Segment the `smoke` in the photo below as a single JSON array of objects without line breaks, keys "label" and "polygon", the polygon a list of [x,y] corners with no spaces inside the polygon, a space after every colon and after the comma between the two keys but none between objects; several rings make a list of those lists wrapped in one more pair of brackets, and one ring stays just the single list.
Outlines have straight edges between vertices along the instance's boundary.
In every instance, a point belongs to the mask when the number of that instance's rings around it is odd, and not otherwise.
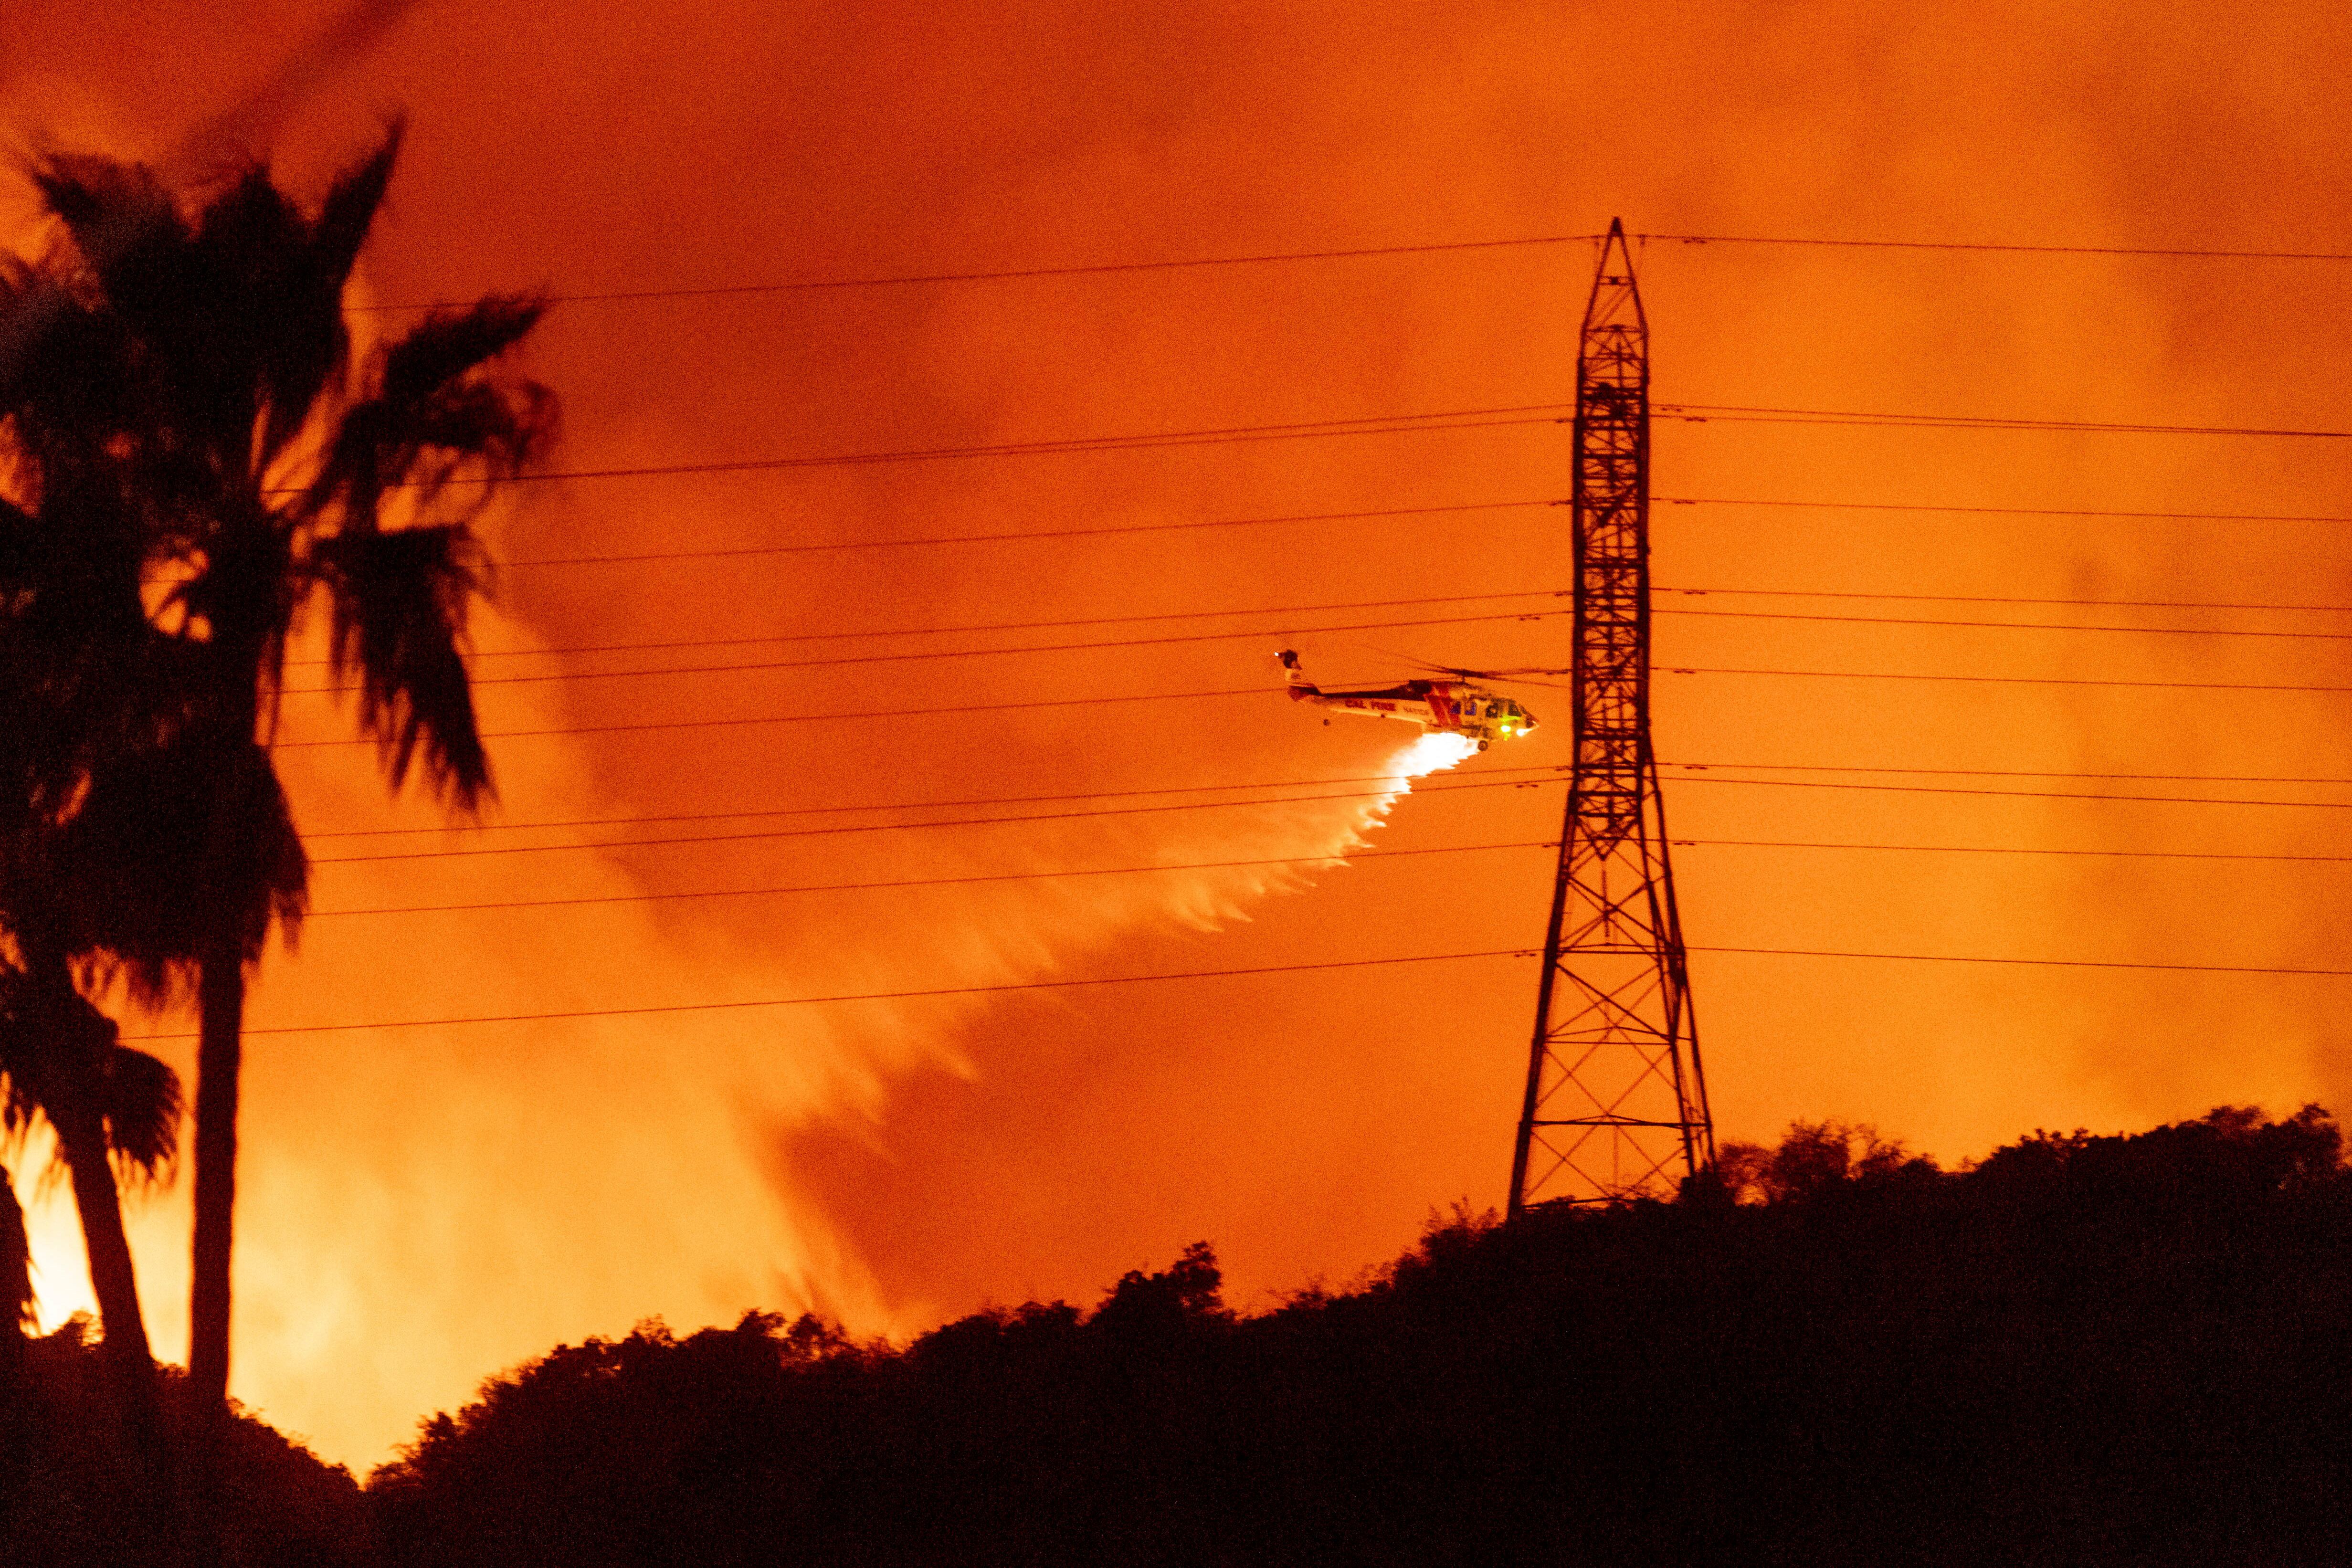
[{"label": "smoke", "polygon": [[[495,904],[433,917],[323,915],[263,975],[257,1027],[572,1012],[603,1016],[251,1040],[234,1389],[334,1456],[367,1462],[495,1367],[656,1312],[689,1325],[763,1305],[902,1331],[992,1299],[1085,1294],[1209,1237],[1245,1301],[1392,1254],[1434,1204],[1500,1198],[1534,987],[1519,960],[703,1012],[610,1010],[1524,948],[1539,942],[1552,863],[1538,843],[1558,829],[1558,791],[1503,787],[1499,765],[1568,761],[1563,715],[1424,795],[1234,808],[1212,786],[1417,773],[1384,730],[1284,702],[1265,655],[1287,644],[1347,674],[1360,634],[1462,666],[1559,664],[1559,621],[1322,632],[1292,606],[1564,588],[1563,515],[1552,508],[906,549],[886,541],[1553,498],[1567,487],[1563,431],[1543,427],[537,486],[490,525],[507,561],[824,545],[803,553],[509,568],[477,644],[500,675],[1001,647],[1022,637],[880,632],[1255,609],[1171,627],[1234,642],[484,687],[493,731],[699,723],[499,741],[499,824],[1066,795],[1188,809],[940,829],[322,866],[320,910]],[[365,279],[373,304],[531,287],[583,294],[1589,232],[1620,213],[1635,231],[2352,250],[2324,169],[2351,120],[2336,13],[1966,4],[1925,17],[1872,6],[1281,8],[1122,5],[742,9],[580,3],[478,15],[284,3],[227,17],[182,4],[81,10],[34,0],[0,16],[0,89],[12,125],[132,153],[267,141],[284,177],[310,190],[404,107],[413,129]],[[1591,257],[1570,245],[1431,258],[560,306],[526,353],[566,401],[569,468],[622,468],[1559,401]],[[2126,259],[1650,245],[1638,256],[1662,396],[1731,403],[2342,427],[2336,272]],[[2035,1124],[2115,1126],[2338,1089],[2345,1043],[2318,983],[1739,956],[1693,955],[1710,1089],[1727,1137],[1842,1115],[1958,1158]],[[2341,893],[2306,865],[1737,850],[1718,839],[2333,854],[2332,814],[1737,786],[1669,769],[1683,920],[1693,945],[2278,963],[2327,958]],[[1675,760],[2336,777],[2344,725],[2324,698],[1662,674],[1654,696],[1661,756]],[[1662,505],[1654,570],[1668,586],[2262,602],[2342,602],[2352,559],[2326,527]],[[2341,514],[2349,472],[2324,445],[1717,423],[1657,427],[1662,495],[2176,512]],[[2250,682],[2347,674],[2329,645],[1661,617],[1663,664]],[[429,802],[389,806],[363,750],[282,754],[305,827],[412,833],[315,841],[320,854],[678,836],[679,824],[446,834]],[[134,1239],[160,1350],[184,1343],[185,1192],[140,1206]],[[61,1193],[33,1205],[47,1312],[72,1305],[79,1266]],[[819,643],[508,659],[511,649],[876,632]],[[727,821],[713,831],[991,814],[979,808]],[[1282,858],[1300,863],[1012,882],[1028,873]],[[824,724],[730,722],[964,706],[989,712]],[[323,703],[289,712],[289,739],[334,737],[349,722]],[[1264,697],[1003,707],[1264,685]],[[287,68],[278,37],[345,38]],[[820,895],[741,889],[923,882]],[[741,894],[517,908],[520,901]]]}]

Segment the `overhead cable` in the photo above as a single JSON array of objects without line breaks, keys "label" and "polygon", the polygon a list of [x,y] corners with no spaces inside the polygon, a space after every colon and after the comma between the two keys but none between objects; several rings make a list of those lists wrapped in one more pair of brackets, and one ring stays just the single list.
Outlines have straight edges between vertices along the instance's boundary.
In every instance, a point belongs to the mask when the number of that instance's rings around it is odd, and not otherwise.
[{"label": "overhead cable", "polygon": [[696,559],[718,559],[871,549],[1056,539],[1403,517],[1547,507],[1557,503],[1546,498],[1234,518],[916,537],[895,538],[799,543],[705,549],[653,551],[614,555],[528,558],[497,562],[498,570],[613,565]]},{"label": "overhead cable", "polygon": [[[323,1033],[702,1012],[734,1011],[862,1002],[908,1000],[1360,968],[1504,957],[1536,957],[1535,949],[1517,948],[1327,961],[1076,979],[1050,980],[628,1008],[572,1009],[541,1012],[468,1015],[436,1019],[292,1026],[247,1026],[246,1036]],[[194,1031],[121,1036],[125,1041],[196,1039]]]},{"label": "overhead cable", "polygon": [[[1661,586],[1653,586],[1653,593],[1702,597],[1717,596],[2000,604],[2101,608],[2143,608],[2277,612],[2352,613],[2352,604],[2330,604],[2307,602],[2130,600],[2071,597],[2066,598],[1859,591]],[[2339,520],[2352,524],[2352,517]]]},{"label": "overhead cable", "polygon": [[[1281,687],[1266,685],[1216,690],[1027,700],[837,713],[769,715],[725,718],[647,721],[482,732],[483,740],[862,721],[1155,702],[1273,696]],[[1657,674],[1969,683],[2129,689],[2213,690],[2302,694],[2352,694],[2352,686],[2314,684],[2230,683],[1796,669],[1656,665]],[[377,747],[376,739],[362,737],[275,740],[272,747],[278,750]],[[1565,690],[1553,681],[1513,675],[1510,684]]]},{"label": "overhead cable", "polygon": [[1677,774],[1676,782],[1728,784],[1772,788],[2041,800],[2058,800],[2331,810],[2352,810],[2352,801],[2299,800],[2205,797],[2179,797],[2107,793],[1979,789],[1943,786],[1883,784],[1846,781],[1738,779],[1709,773]]},{"label": "overhead cable", "polygon": [[2336,863],[2352,864],[2352,855],[2096,849],[2047,846],[1907,844],[1796,841],[1767,841],[1698,838],[1669,840],[1674,847],[1730,847],[1843,851],[2204,861],[2209,860]]},{"label": "overhead cable", "polygon": [[489,901],[445,904],[326,909],[309,912],[306,918],[476,912],[688,900],[698,901],[824,893],[913,889],[988,883],[1217,870],[1312,865],[1337,869],[1364,860],[1536,848],[1557,848],[1557,840],[1400,849],[1363,849],[1313,855],[1208,862],[1155,863],[1139,866],[1086,868],[832,883],[793,884],[733,889],[646,892],[621,894]]},{"label": "overhead cable", "polygon": [[[2323,684],[2200,682],[2168,680],[1944,674],[1874,671],[1852,671],[1654,665],[1657,674],[1886,680],[1981,684],[2324,694],[2352,694],[2352,686]],[[1539,680],[1524,684],[1543,685]]]},{"label": "overhead cable", "polygon": [[1409,791],[1402,779],[1389,789],[1244,800],[1110,808],[1005,816],[841,825],[653,839],[600,841],[591,843],[470,847],[460,849],[395,852],[328,857],[312,862],[321,865],[379,862],[528,854],[587,850],[748,841],[960,827],[1009,825],[1206,810],[1274,807],[1339,800],[1380,800],[1410,793],[1431,795],[1475,789],[1517,788],[1528,781],[1498,779],[1454,782]]},{"label": "overhead cable", "polygon": [[[1208,810],[1277,807],[1300,803],[1442,796],[1473,789],[1536,788],[1564,781],[1566,764],[1544,768],[1492,770],[1523,777],[1455,778],[1411,785],[1393,775],[1327,781],[1385,783],[1390,788],[1322,794],[1298,794],[1020,814],[858,823],[822,828],[796,828],[529,845],[483,845],[327,856],[312,862],[320,865],[681,846],[966,827],[980,827]],[[1836,767],[1828,765],[1660,763],[1679,781],[2019,798],[2184,804],[2346,809],[2351,802],[1943,788],[1735,778],[1715,768],[1937,776],[2352,786],[2352,778],[2106,773],[2075,771]],[[1157,789],[1068,796],[1005,797],[963,801],[842,806],[499,825],[495,831],[585,826],[635,826],[694,821],[746,821],[762,817],[1003,806],[1178,793],[1181,790]],[[310,839],[449,831],[446,829],[384,829],[339,834],[311,834]],[[1195,791],[1308,787],[1269,784],[1189,787]]]},{"label": "overhead cable", "polygon": [[[278,1026],[247,1026],[246,1036],[335,1033],[709,1012],[740,1011],[867,1002],[910,1000],[1250,977],[1499,958],[1537,958],[1538,949],[1521,947],[1082,978],[635,1007],[448,1016],[444,1018]],[[1686,951],[1717,954],[2100,969],[2336,977],[2352,977],[2352,968],[2246,966],[1693,945]],[[198,1039],[194,1031],[123,1035],[125,1042]]]},{"label": "overhead cable", "polygon": [[604,479],[758,472],[946,460],[1026,456],[1250,442],[1386,434],[1564,423],[1573,413],[1574,403],[1543,403],[1266,424],[1236,425],[1094,437],[1057,438],[947,447],[907,448],[712,462],[649,465],[526,472],[510,477],[526,482]]},{"label": "overhead cable", "polygon": [[2029,507],[1724,497],[1653,497],[1654,505],[1714,506],[1970,515],[2277,523],[2352,524],[2352,516],[2294,514],[2229,514],[2196,511]]},{"label": "overhead cable", "polygon": [[[819,658],[553,673],[527,675],[475,674],[468,683],[475,687],[530,684],[572,684],[628,678],[759,673],[788,670],[1179,645],[1338,632],[1529,621],[1571,613],[1573,610],[1523,610],[1498,613],[1323,625],[1286,624],[1281,627],[1072,643],[844,655]],[[1846,615],[1788,612],[1713,611],[1664,606],[1653,609],[1659,615],[1853,625],[2329,641],[2352,641],[2352,632],[2210,627],[2162,627]],[[823,633],[793,638],[722,640],[635,645],[646,651],[753,645],[790,641],[947,635],[990,629],[943,628],[921,631]],[[1247,616],[1327,612],[1307,607],[1288,610],[1201,612],[1058,623],[1080,626],[1115,621],[1220,620]],[[1452,602],[1511,598],[1568,598],[1566,591],[1541,591],[1530,593],[1457,596],[1447,600],[1404,602]],[[343,695],[362,689],[358,684],[283,687],[281,695]],[[630,645],[611,645],[593,652],[630,651]],[[1039,630],[1057,623],[1039,622],[1029,625]]]},{"label": "overhead cable", "polygon": [[[743,298],[811,292],[1016,281],[1539,247],[1597,241],[1600,234],[1575,234],[1264,253],[1223,256],[1091,263],[998,269],[885,274],[740,284],[538,293],[530,297],[550,305]],[[1696,246],[1705,245],[2195,259],[2335,262],[2352,260],[2352,252],[2046,245],[2008,243],[1709,235],[1635,234],[1630,238]],[[478,301],[448,299],[350,305],[354,314],[393,314],[468,308]]]},{"label": "overhead cable", "polygon": [[[1213,691],[1028,700],[1000,703],[810,715],[760,716],[734,718],[637,722],[482,733],[482,740],[543,737],[572,735],[644,732],[806,723],[865,721],[969,713],[999,712],[1150,702],[1269,695],[1276,687],[1259,685]],[[379,743],[369,737],[273,741],[274,749],[306,749],[375,746]]]},{"label": "overhead cable", "polygon": [[[1264,639],[1275,635],[1277,629],[1257,628],[1242,631],[994,648],[937,650],[877,654],[842,655],[812,659],[508,676],[473,676],[470,685],[562,683],[674,675],[747,673],[970,658],[1108,650]],[[1573,613],[1571,609],[1526,609],[1497,613],[1280,628],[1284,634],[1311,635],[1334,632],[1529,621]],[[283,695],[339,695],[361,689],[357,685],[288,687]],[[1479,598],[1522,597],[1518,595],[1493,595]]]},{"label": "overhead cable", "polygon": [[[1596,240],[1599,235],[1558,235],[1254,254],[1236,256],[1082,264],[992,270],[892,274],[748,284],[566,293],[540,293],[530,297],[547,305],[735,297],[1156,272],[1547,246]],[[352,306],[357,313],[393,313],[468,308],[475,301],[447,300]]]},{"label": "overhead cable", "polygon": [[2352,969],[2310,967],[2250,966],[1967,955],[1803,949],[1758,946],[1704,946],[1692,944],[1685,950],[1717,954],[1855,959],[2001,966],[2279,976],[2352,977]]},{"label": "overhead cable", "polygon": [[2046,245],[2008,243],[1706,235],[1642,234],[1630,236],[1638,240],[1699,246],[1711,245],[2015,254],[2229,260],[2262,260],[2316,262],[2352,262],[2352,252]]},{"label": "overhead cable", "polygon": [[[1360,783],[1382,783],[1419,789],[1450,787],[1413,784],[1409,775],[1391,772],[1341,777],[965,799],[747,809],[711,812],[471,824],[462,831],[520,831],[865,812],[961,809],[1182,794],[1225,793],[1245,790],[1306,789]],[[306,840],[446,832],[457,830],[439,826],[307,832]],[[1568,764],[1514,768],[1481,767],[1480,775],[1565,775]],[[1278,804],[1283,798],[1271,798],[1244,804]]]},{"label": "overhead cable", "polygon": [[2147,423],[2079,421],[2026,417],[1963,415],[1660,402],[1652,407],[1654,417],[1690,423],[1767,423],[1900,428],[1962,429],[2082,433],[2333,439],[2352,439],[2352,430],[2308,428],[2201,425]]}]

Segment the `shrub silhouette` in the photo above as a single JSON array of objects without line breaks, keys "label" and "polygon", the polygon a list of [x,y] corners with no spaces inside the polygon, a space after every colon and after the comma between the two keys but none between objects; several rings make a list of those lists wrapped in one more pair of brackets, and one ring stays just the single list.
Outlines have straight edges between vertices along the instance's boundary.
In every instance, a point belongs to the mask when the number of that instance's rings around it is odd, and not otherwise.
[{"label": "shrub silhouette", "polygon": [[1224,1309],[1213,1252],[1196,1243],[1163,1271],[1126,1274],[1090,1314],[1059,1302],[976,1313],[894,1350],[766,1316],[677,1340],[650,1324],[619,1343],[569,1347],[488,1385],[474,1406],[436,1420],[369,1488],[393,1563],[1681,1563],[1698,1561],[2186,1563],[2325,1560],[2351,1519],[2352,1206],[2335,1125],[2315,1107],[2280,1123],[2228,1109],[2132,1137],[2037,1134],[1966,1170],[1944,1173],[1865,1126],[1805,1122],[1674,1203],[1533,1211],[1507,1227],[1461,1207],[1358,1290],[1308,1292],[1255,1317]]},{"label": "shrub silhouette", "polygon": [[[19,1374],[12,1383],[0,1367],[0,1454],[10,1453],[18,1473],[15,1492],[0,1491],[0,1563],[44,1568],[105,1568],[167,1551],[150,1542],[123,1542],[120,1523],[142,1512],[131,1490],[147,1483],[107,1416],[109,1374],[89,1317],[78,1315],[47,1335],[20,1343]],[[348,1470],[322,1463],[302,1446],[234,1406],[221,1427],[220,1495],[205,1538],[216,1531],[223,1562],[237,1568],[380,1568],[367,1500]],[[174,1442],[186,1442],[198,1427],[199,1404],[180,1368],[158,1367],[158,1392],[165,1430]],[[185,1492],[178,1500],[183,1509],[197,1506]]]},{"label": "shrub silhouette", "polygon": [[[1748,1166],[1665,1203],[1532,1210],[1509,1225],[1458,1207],[1395,1261],[1349,1291],[1310,1291],[1256,1315],[1226,1309],[1214,1252],[1196,1243],[1163,1270],[1126,1274],[1090,1312],[1062,1301],[986,1310],[898,1346],[857,1342],[819,1320],[761,1314],[683,1336],[650,1322],[621,1339],[565,1346],[485,1384],[472,1404],[433,1418],[365,1492],[256,1425],[240,1475],[247,1526],[236,1560],[414,1568],[666,1564],[1164,1564],[2204,1563],[2336,1562],[2352,1513],[2352,1195],[2335,1124],[2315,1107],[2278,1122],[2231,1108],[2132,1136],[2037,1133],[1965,1169],[1943,1172],[1863,1126],[1801,1123]],[[95,1376],[88,1350],[57,1334],[25,1347],[45,1389],[26,1495],[49,1534],[0,1535],[0,1560],[79,1564],[66,1524],[104,1490],[99,1439],[74,1427],[73,1379]]]}]

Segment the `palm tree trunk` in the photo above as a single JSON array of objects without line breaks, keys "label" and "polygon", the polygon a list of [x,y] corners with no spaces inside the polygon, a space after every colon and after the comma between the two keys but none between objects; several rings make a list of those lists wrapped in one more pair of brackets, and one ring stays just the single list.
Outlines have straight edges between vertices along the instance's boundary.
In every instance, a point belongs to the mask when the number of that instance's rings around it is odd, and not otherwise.
[{"label": "palm tree trunk", "polygon": [[93,1291],[97,1298],[109,1360],[121,1372],[131,1374],[152,1392],[152,1354],[144,1329],[116,1183],[107,1152],[102,1122],[87,1092],[90,1086],[81,1083],[68,1092],[66,1108],[52,1106],[49,1113],[58,1132],[60,1153],[68,1169],[85,1240]]},{"label": "palm tree trunk", "polygon": [[8,1170],[0,1166],[0,1520],[13,1517],[21,1506],[25,1479],[33,1451],[31,1408],[23,1379],[25,1351],[24,1317],[34,1299],[30,1272],[29,1243]]},{"label": "palm tree trunk", "polygon": [[[134,1417],[153,1413],[152,1362],[138,1297],[104,1119],[106,1053],[114,1047],[113,1032],[82,1005],[63,954],[38,944],[27,944],[28,974],[49,1040],[40,1087],[44,1112],[56,1132],[59,1154],[68,1169],[83,1234],[92,1287],[99,1303],[108,1360],[115,1367]],[[91,1036],[92,1024],[104,1030],[102,1037]]]},{"label": "palm tree trunk", "polygon": [[144,1327],[103,1113],[105,1052],[113,1047],[112,1031],[91,1040],[77,991],[61,956],[38,951],[32,955],[33,976],[55,1039],[50,1069],[44,1076],[44,1108],[70,1177],[103,1332],[102,1353],[129,1470],[127,1487],[115,1501],[127,1532],[121,1561],[131,1564],[163,1562],[171,1511],[172,1468],[161,1416],[156,1373]]},{"label": "palm tree trunk", "polygon": [[[150,1531],[167,1521],[171,1468],[161,1416],[156,1373],[143,1325],[114,1173],[108,1156],[103,1125],[86,1080],[67,1092],[63,1115],[54,1105],[49,1113],[72,1183],[103,1330],[102,1354],[113,1388],[123,1442],[132,1467],[131,1482],[122,1505],[142,1514],[141,1525]],[[148,1561],[160,1545],[131,1548],[129,1561]]]},{"label": "palm tree trunk", "polygon": [[200,1418],[207,1421],[225,1407],[229,1354],[231,1257],[244,985],[243,955],[233,941],[216,946],[203,960],[199,979],[200,1030],[195,1119],[194,1216],[190,1305],[190,1384]]}]

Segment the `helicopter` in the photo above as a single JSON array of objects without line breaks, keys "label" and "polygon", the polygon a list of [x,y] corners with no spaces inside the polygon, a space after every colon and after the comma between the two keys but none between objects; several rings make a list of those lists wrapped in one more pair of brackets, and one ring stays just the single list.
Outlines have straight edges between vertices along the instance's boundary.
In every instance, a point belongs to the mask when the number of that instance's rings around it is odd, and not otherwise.
[{"label": "helicopter", "polygon": [[1426,732],[1455,733],[1475,741],[1477,749],[1484,752],[1495,738],[1523,735],[1537,727],[1536,716],[1515,700],[1475,685],[1470,678],[1486,673],[1445,668],[1455,679],[1416,678],[1389,688],[1326,692],[1305,675],[1297,652],[1285,649],[1279,654],[1292,700],[1311,702],[1327,708],[1416,723]]}]

